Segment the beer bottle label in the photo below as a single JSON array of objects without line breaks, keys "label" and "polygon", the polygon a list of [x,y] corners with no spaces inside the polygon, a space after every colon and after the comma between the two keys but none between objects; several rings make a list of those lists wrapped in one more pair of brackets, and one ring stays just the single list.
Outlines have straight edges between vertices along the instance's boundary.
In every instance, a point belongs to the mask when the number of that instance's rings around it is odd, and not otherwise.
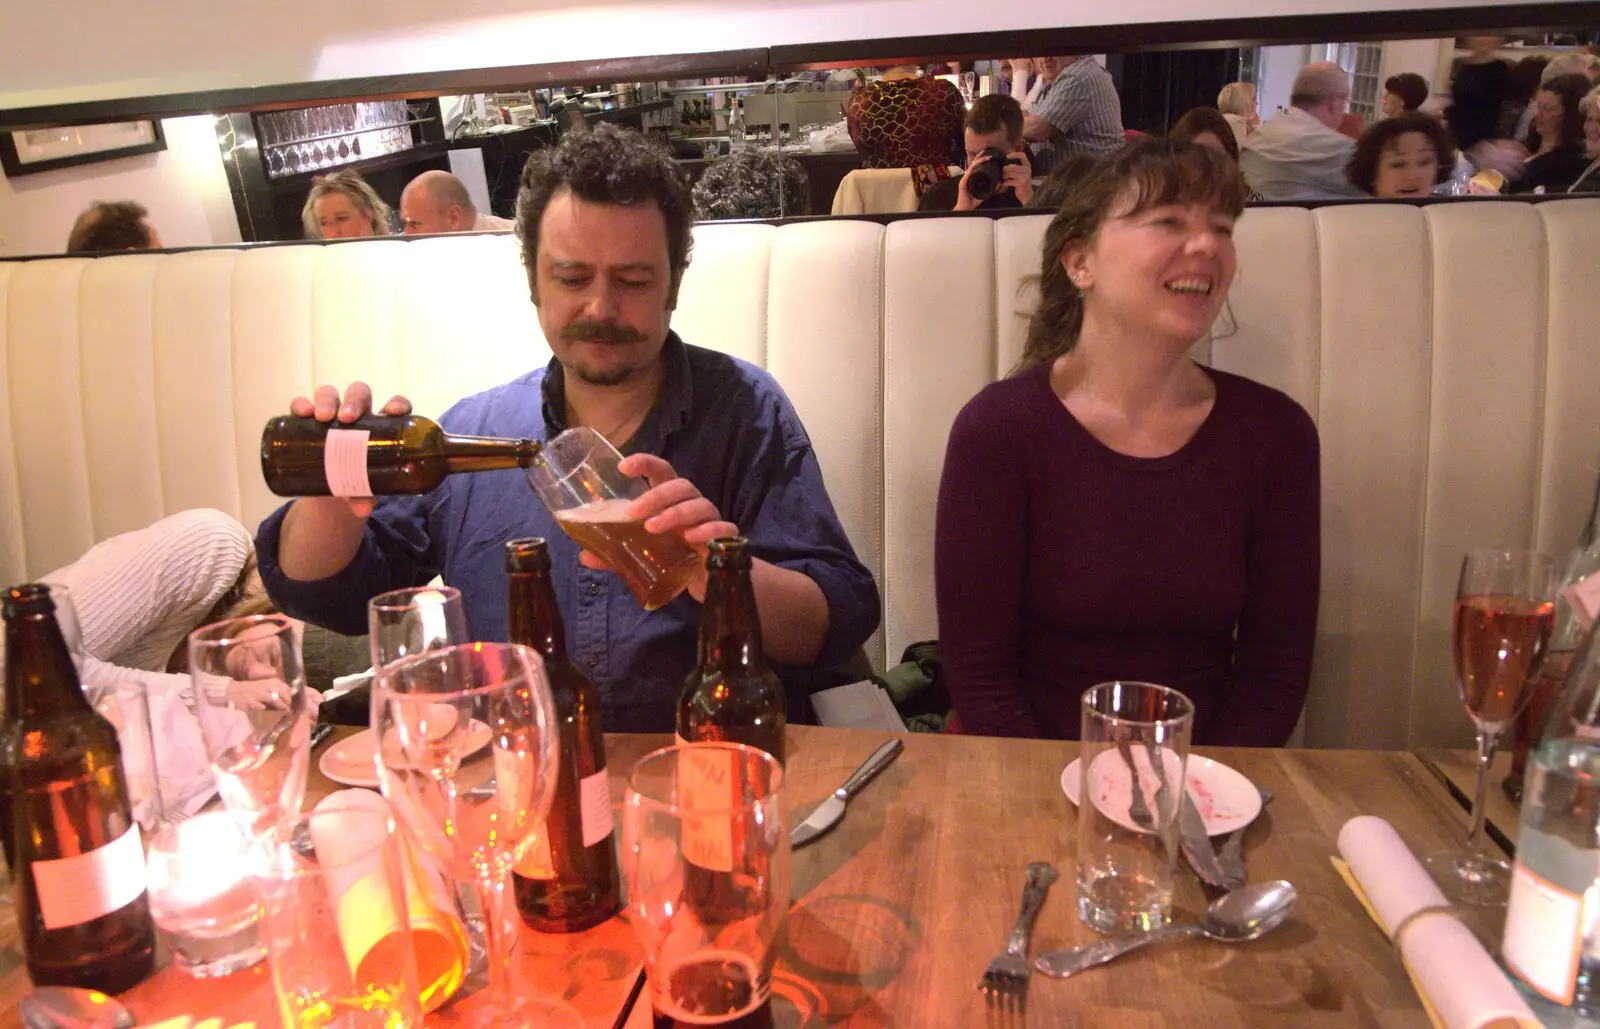
[{"label": "beer bottle label", "polygon": [[679,736],[676,743],[684,749],[678,768],[678,804],[683,809],[681,839],[684,857],[698,867],[712,871],[729,872],[733,871],[733,849],[732,802],[734,787],[734,754],[721,749],[697,748]]},{"label": "beer bottle label", "polygon": [[101,847],[74,856],[50,860],[34,860],[31,866],[45,929],[54,930],[88,922],[121,909],[139,898],[146,890],[145,863],[139,827],[135,824],[115,840]]},{"label": "beer bottle label", "polygon": [[528,879],[544,881],[554,879],[556,874],[553,864],[546,822],[541,818],[537,822],[531,835],[532,842],[524,856],[515,867],[515,872]]},{"label": "beer bottle label", "polygon": [[339,497],[369,497],[373,495],[368,478],[367,463],[367,451],[370,434],[369,430],[329,429],[324,445],[324,471],[331,496]]},{"label": "beer bottle label", "polygon": [[606,771],[602,769],[580,781],[580,801],[583,843],[584,847],[591,847],[611,836],[614,826],[609,781]]},{"label": "beer bottle label", "polygon": [[1572,1005],[1583,946],[1583,897],[1542,878],[1519,861],[1513,871],[1504,935],[1501,950],[1507,964],[1516,975],[1540,994],[1562,1005]]}]

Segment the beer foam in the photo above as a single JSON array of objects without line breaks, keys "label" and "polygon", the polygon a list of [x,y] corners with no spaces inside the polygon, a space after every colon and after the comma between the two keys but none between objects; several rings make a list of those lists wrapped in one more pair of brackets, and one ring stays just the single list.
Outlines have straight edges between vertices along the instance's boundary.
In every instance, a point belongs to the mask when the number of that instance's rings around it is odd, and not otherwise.
[{"label": "beer foam", "polygon": [[557,521],[588,523],[610,523],[639,520],[628,517],[627,512],[633,500],[621,498],[612,498],[585,504],[579,507],[565,509],[555,514]]}]

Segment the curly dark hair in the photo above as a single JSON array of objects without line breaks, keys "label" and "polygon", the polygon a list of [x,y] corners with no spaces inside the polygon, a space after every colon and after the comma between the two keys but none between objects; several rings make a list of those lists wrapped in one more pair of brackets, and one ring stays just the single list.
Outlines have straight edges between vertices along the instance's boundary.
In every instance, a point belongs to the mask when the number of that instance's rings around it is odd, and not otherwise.
[{"label": "curly dark hair", "polygon": [[[1585,117],[1581,107],[1584,98],[1591,88],[1590,80],[1583,73],[1558,76],[1539,86],[1538,93],[1550,93],[1558,97],[1563,105],[1563,116],[1560,134],[1556,149],[1583,148],[1585,140],[1583,125]],[[1530,128],[1527,140],[1527,147],[1531,153],[1537,153],[1542,147],[1542,140],[1537,129]]]},{"label": "curly dark hair", "polygon": [[791,158],[784,158],[777,152],[751,146],[710,162],[692,190],[696,219],[706,220],[803,216],[810,213],[808,178],[802,164]]},{"label": "curly dark hair", "polygon": [[516,207],[516,233],[519,239],[531,297],[538,304],[536,275],[540,224],[551,199],[564,189],[585,202],[626,206],[642,202],[655,203],[665,218],[671,282],[667,300],[668,308],[675,308],[682,277],[690,262],[694,216],[686,174],[662,147],[648,141],[637,131],[603,123],[590,132],[568,132],[554,147],[534,152],[523,168]]},{"label": "curly dark hair", "polygon": [[1407,111],[1396,117],[1379,121],[1366,130],[1360,138],[1345,169],[1347,180],[1365,193],[1372,195],[1376,185],[1378,166],[1384,149],[1407,133],[1420,133],[1426,136],[1433,147],[1438,158],[1437,184],[1447,180],[1455,163],[1456,147],[1447,129],[1437,118],[1415,111]]},{"label": "curly dark hair", "polygon": [[95,201],[78,216],[70,232],[67,247],[67,253],[93,252],[148,249],[153,244],[147,221],[148,211],[144,206],[134,201]]},{"label": "curly dark hair", "polygon": [[1233,129],[1219,110],[1209,107],[1196,107],[1185,113],[1174,125],[1168,136],[1173,139],[1193,142],[1197,136],[1208,132],[1217,138],[1232,159],[1238,162],[1240,150]]},{"label": "curly dark hair", "polygon": [[1121,217],[1169,204],[1210,203],[1237,218],[1244,210],[1247,188],[1236,164],[1221,152],[1188,141],[1147,137],[1132,142],[1088,167],[1083,178],[1066,194],[1062,206],[1046,230],[1041,249],[1040,302],[1030,321],[1022,358],[1013,372],[1018,373],[1050,362],[1073,349],[1082,330],[1084,297],[1070,279],[1061,259],[1070,247],[1087,245],[1114,211]]},{"label": "curly dark hair", "polygon": [[1430,91],[1427,81],[1414,72],[1403,72],[1389,77],[1384,84],[1384,91],[1399,96],[1406,111],[1417,110],[1428,99]]}]

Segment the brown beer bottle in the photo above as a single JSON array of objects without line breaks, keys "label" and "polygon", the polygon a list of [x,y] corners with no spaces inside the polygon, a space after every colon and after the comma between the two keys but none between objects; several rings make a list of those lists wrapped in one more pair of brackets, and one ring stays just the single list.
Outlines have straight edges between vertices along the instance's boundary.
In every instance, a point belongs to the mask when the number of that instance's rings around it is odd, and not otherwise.
[{"label": "brown beer bottle", "polygon": [[529,439],[506,439],[448,434],[434,421],[417,415],[393,416],[367,414],[349,424],[321,422],[312,417],[285,415],[272,418],[262,431],[261,464],[267,487],[276,495],[288,497],[311,496],[369,497],[428,493],[452,474],[528,467],[542,450],[541,442]]},{"label": "brown beer bottle", "polygon": [[684,742],[716,741],[747,744],[763,750],[784,763],[786,709],[783,685],[769,667],[764,655],[761,631],[751,580],[752,559],[748,540],[738,537],[711,540],[706,566],[709,574],[699,631],[699,664],[688,678],[677,700],[676,735]]},{"label": "brown beer bottle", "polygon": [[32,984],[90,988],[113,994],[123,992],[149,976],[153,967],[155,935],[146,893],[144,853],[138,826],[133,822],[117,736],[113,726],[90,706],[56,619],[48,585],[30,584],[9,588],[2,599],[5,628],[5,724],[0,730],[0,767],[7,779],[0,819],[16,897],[16,916]]},{"label": "brown beer bottle", "polygon": [[526,645],[542,654],[557,713],[560,730],[560,761],[554,799],[543,828],[513,876],[515,902],[524,921],[535,930],[563,933],[584,930],[606,920],[620,909],[619,876],[613,844],[613,817],[605,761],[600,702],[595,685],[568,659],[564,639],[564,628],[551,579],[546,540],[535,538],[508,541],[506,563],[509,582],[508,641]]}]

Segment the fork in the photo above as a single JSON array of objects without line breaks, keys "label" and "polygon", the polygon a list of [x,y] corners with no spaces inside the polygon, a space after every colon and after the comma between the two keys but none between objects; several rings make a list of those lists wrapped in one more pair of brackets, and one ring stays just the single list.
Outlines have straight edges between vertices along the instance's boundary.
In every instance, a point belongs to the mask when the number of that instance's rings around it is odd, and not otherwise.
[{"label": "fork", "polygon": [[982,977],[978,986],[990,1008],[1025,1013],[1027,990],[1031,968],[1027,955],[1031,929],[1051,885],[1059,877],[1056,869],[1050,863],[1034,862],[1028,866],[1020,913],[1016,924],[1006,943],[1003,951],[992,959]]},{"label": "fork", "polygon": [[1131,791],[1129,815],[1138,827],[1152,830],[1155,826],[1140,780],[1140,775],[1128,739],[1119,739],[1116,744],[1119,752],[1128,766],[1131,777]]},{"label": "fork", "polygon": [[[1246,872],[1242,856],[1242,842],[1247,827],[1241,827],[1228,835],[1218,853],[1219,864],[1228,877],[1230,888],[1238,888],[1246,883]],[[1269,788],[1257,784],[1257,789],[1261,799],[1261,806],[1263,811],[1274,798],[1274,794]]]}]

